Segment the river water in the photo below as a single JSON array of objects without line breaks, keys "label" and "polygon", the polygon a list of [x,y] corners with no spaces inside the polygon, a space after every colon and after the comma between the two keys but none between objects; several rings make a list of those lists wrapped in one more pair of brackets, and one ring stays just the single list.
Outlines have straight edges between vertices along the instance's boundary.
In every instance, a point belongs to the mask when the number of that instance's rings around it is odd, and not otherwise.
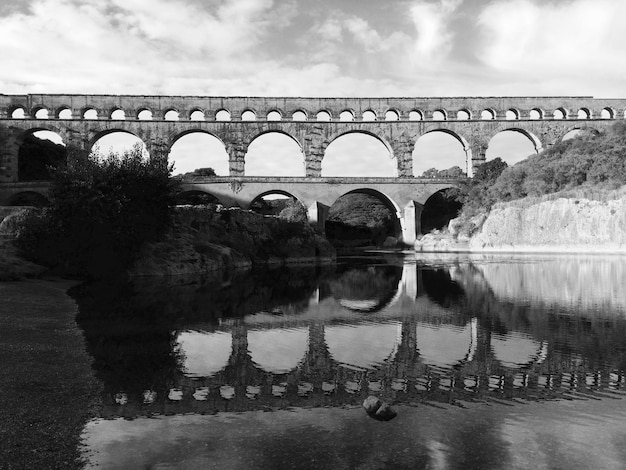
[{"label": "river water", "polygon": [[[395,255],[380,254],[342,259],[336,266],[268,270],[220,279],[148,279],[124,286],[96,285],[79,287],[71,292],[79,306],[78,322],[83,331],[96,375],[103,385],[103,415],[87,424],[83,434],[85,455],[93,468],[118,469],[327,469],[512,469],[549,469],[626,468],[626,259],[622,257],[556,256]],[[394,406],[398,417],[388,422],[373,420],[360,405],[371,394]]]}]

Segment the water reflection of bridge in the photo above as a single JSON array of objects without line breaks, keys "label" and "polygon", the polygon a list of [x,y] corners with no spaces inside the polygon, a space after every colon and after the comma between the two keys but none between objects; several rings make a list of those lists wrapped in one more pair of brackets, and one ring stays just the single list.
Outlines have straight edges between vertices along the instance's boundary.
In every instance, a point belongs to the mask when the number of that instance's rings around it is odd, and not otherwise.
[{"label": "water reflection of bridge", "polygon": [[[383,396],[392,401],[413,402],[428,400],[447,402],[463,399],[534,399],[557,396],[580,397],[601,393],[619,393],[625,383],[622,374],[609,368],[589,367],[581,356],[560,353],[549,341],[518,332],[496,333],[481,312],[459,315],[460,303],[451,306],[449,297],[444,308],[438,294],[428,287],[447,272],[447,283],[453,282],[449,270],[425,269],[411,264],[402,266],[393,294],[383,294],[377,299],[362,299],[321,295],[322,287],[314,291],[303,313],[264,312],[220,321],[219,325],[204,329],[196,327],[176,330],[171,348],[178,354],[180,366],[168,376],[167,383],[139,391],[113,390],[104,414],[130,416],[138,414],[264,409],[288,406],[333,406],[358,403],[370,393]],[[447,292],[455,291],[446,285]]]}]

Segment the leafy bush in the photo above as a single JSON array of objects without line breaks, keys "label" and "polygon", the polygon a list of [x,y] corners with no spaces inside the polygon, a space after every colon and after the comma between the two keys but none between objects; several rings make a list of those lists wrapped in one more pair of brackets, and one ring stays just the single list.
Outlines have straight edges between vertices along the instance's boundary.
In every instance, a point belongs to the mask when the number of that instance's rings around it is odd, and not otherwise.
[{"label": "leafy bush", "polygon": [[54,143],[49,140],[38,138],[32,134],[28,134],[25,138],[19,149],[18,158],[18,179],[21,181],[45,181],[50,179],[50,169],[62,165],[65,161],[67,153],[65,146]]},{"label": "leafy bush", "polygon": [[88,155],[71,155],[66,166],[53,171],[50,192],[51,206],[26,225],[19,238],[19,242],[25,255],[34,260],[50,266],[57,266],[69,274],[94,278],[117,274],[125,270],[133,260],[139,248],[144,242],[156,239],[167,227],[170,221],[170,205],[174,202],[178,184],[170,177],[172,167],[160,159],[144,158],[140,147],[136,146],[130,151],[119,154],[112,153],[104,157],[96,153]]}]

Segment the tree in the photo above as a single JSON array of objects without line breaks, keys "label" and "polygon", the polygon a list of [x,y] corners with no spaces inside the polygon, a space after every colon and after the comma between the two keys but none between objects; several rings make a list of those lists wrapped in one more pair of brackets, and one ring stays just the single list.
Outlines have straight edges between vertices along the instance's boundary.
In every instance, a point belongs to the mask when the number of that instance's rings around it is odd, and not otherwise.
[{"label": "tree", "polygon": [[136,145],[132,150],[120,154],[76,156],[69,158],[67,165],[52,172],[49,209],[26,225],[19,239],[22,248],[29,257],[49,265],[60,267],[69,274],[96,278],[115,275],[123,271],[131,264],[142,243],[157,239],[169,225],[171,216],[170,207],[174,202],[178,189],[177,182],[171,178],[172,166],[160,159],[144,158],[141,147]]}]

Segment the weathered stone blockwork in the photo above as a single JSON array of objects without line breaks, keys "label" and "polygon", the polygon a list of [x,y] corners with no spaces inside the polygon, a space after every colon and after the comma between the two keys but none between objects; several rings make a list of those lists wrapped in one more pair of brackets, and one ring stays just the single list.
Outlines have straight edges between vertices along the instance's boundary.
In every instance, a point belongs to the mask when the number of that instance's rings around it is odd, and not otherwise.
[{"label": "weathered stone blockwork", "polygon": [[[486,150],[492,137],[502,130],[516,130],[533,141],[537,150],[555,142],[570,130],[583,127],[604,128],[615,118],[624,118],[626,99],[596,99],[588,97],[469,97],[429,98],[320,98],[242,97],[148,96],[30,94],[26,95],[0,95],[0,125],[10,128],[15,145],[3,151],[0,167],[0,182],[17,181],[17,151],[25,131],[46,129],[58,133],[66,143],[88,150],[103,134],[115,131],[131,132],[141,138],[152,153],[166,155],[178,138],[192,131],[207,132],[219,138],[224,144],[230,160],[230,176],[243,176],[245,156],[250,143],[258,136],[275,130],[291,137],[302,147],[307,177],[319,177],[325,150],[334,139],[346,133],[357,132],[372,135],[384,143],[397,163],[398,177],[412,177],[412,152],[418,137],[433,131],[444,131],[458,139],[467,154],[467,169],[470,174],[473,166],[484,161]],[[219,111],[225,111],[231,116],[229,121],[216,121]],[[315,116],[323,111],[330,115],[330,122],[318,121]],[[256,121],[242,121],[242,114],[253,111]],[[120,109],[124,112],[125,120],[111,119],[112,114]],[[377,120],[364,122],[363,115],[370,110]],[[353,117],[353,121],[340,121],[340,115],[346,111]],[[97,113],[97,120],[84,118],[87,110]],[[281,121],[268,120],[269,113],[279,113]],[[297,112],[304,113],[306,121],[292,120]],[[204,120],[191,120],[193,113],[200,111]],[[151,114],[151,120],[140,120],[143,111]],[[16,109],[24,114],[22,119],[13,118]],[[177,113],[178,120],[169,120],[169,112]],[[554,119],[554,111],[562,114],[563,119]],[[470,119],[457,120],[459,112]],[[577,120],[579,111],[586,118]],[[482,119],[483,111],[491,120]],[[609,119],[602,119],[603,112]]]}]

